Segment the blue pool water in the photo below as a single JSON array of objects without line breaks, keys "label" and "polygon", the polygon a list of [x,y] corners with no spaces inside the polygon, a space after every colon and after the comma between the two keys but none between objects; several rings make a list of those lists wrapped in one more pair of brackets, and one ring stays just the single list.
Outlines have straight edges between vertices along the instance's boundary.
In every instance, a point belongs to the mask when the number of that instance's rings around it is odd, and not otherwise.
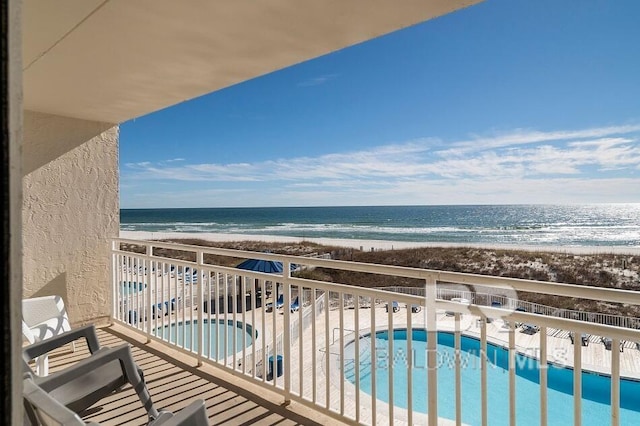
[{"label": "blue pool water", "polygon": [[[407,330],[395,330],[393,334],[393,357],[388,357],[388,332],[376,332],[376,398],[389,402],[388,387],[388,367],[394,368],[394,405],[407,409],[407,374],[412,373],[413,405],[414,412],[427,412],[427,393],[426,343],[427,335],[426,330],[414,330],[412,342],[413,368],[407,369]],[[509,425],[509,396],[508,351],[499,346],[487,344],[488,372],[488,399],[489,421],[491,425]],[[461,340],[462,348],[462,422],[472,425],[479,424],[481,416],[480,379],[480,343],[478,339],[463,336]],[[519,425],[540,425],[540,412],[539,364],[536,359],[519,354],[516,361],[516,385],[517,421]],[[573,424],[573,370],[549,363],[548,374],[548,422],[553,425],[564,425]],[[610,380],[607,376],[584,371],[582,375],[582,425],[610,425]],[[454,337],[452,333],[438,332],[438,413],[440,417],[455,419],[455,367]],[[621,408],[620,425],[640,425],[640,381],[622,379],[620,385]],[[363,392],[371,393],[370,334],[361,340],[360,348],[361,354],[360,385]],[[348,381],[355,384],[355,369],[346,362],[344,375]],[[345,346],[345,359],[353,359],[355,347],[353,342]]]},{"label": "blue pool water", "polygon": [[147,286],[143,283],[141,282],[137,282],[129,281],[127,282],[122,282],[121,285],[121,294],[127,296],[125,295],[129,295],[134,294],[143,290]]},{"label": "blue pool water", "polygon": [[[246,324],[246,331],[243,330],[243,324],[240,322],[226,321],[222,320],[216,321],[212,319],[211,324],[205,319],[203,322],[204,327],[203,346],[203,355],[208,356],[212,359],[222,359],[232,355],[242,350],[244,344],[247,348],[252,344],[254,335],[257,336],[251,325]],[[157,328],[153,334],[168,340],[172,343],[183,345],[183,335],[184,337],[184,348],[198,351],[198,338],[199,328],[198,321],[185,321],[184,326],[182,322]],[[227,346],[225,351],[225,341]]]}]

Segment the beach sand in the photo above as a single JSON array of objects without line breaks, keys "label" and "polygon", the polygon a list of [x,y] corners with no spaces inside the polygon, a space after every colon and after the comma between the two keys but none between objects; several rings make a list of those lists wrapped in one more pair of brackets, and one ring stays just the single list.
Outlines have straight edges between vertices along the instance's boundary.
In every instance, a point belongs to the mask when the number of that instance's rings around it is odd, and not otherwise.
[{"label": "beach sand", "polygon": [[161,240],[198,239],[215,242],[246,241],[280,242],[299,243],[304,241],[329,246],[345,247],[359,249],[364,251],[404,249],[423,247],[471,247],[489,249],[517,250],[537,252],[553,252],[583,254],[593,254],[606,253],[617,254],[640,255],[640,247],[612,246],[584,246],[566,247],[531,245],[510,245],[459,243],[435,242],[406,242],[379,240],[342,239],[332,238],[308,238],[281,236],[216,233],[191,233],[169,232],[120,231],[120,238],[143,240]]}]

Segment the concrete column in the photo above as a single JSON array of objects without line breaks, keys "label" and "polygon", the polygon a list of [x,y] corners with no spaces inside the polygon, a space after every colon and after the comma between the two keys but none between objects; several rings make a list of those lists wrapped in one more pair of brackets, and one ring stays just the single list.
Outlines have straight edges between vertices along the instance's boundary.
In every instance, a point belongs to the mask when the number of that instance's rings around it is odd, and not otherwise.
[{"label": "concrete column", "polygon": [[23,248],[24,298],[55,294],[63,296],[72,325],[90,323],[105,324],[110,314],[111,298],[110,263],[110,239],[119,235],[118,160],[118,125],[89,121],[29,111],[24,113],[23,168]]}]

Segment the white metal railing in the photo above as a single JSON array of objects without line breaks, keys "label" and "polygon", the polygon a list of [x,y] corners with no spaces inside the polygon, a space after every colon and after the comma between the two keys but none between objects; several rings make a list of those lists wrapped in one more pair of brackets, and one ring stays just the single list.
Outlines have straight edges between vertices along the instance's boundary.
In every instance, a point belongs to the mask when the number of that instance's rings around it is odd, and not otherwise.
[{"label": "white metal railing", "polygon": [[[294,342],[301,337],[302,333],[316,320],[318,315],[324,313],[324,298],[321,293],[312,304],[306,305],[300,302],[302,313],[302,323],[299,316],[294,315],[289,327],[291,336],[291,341]],[[265,352],[268,357],[283,353],[284,331],[280,331],[276,336],[275,341],[275,347],[269,343],[266,345]],[[255,359],[252,355],[248,355],[245,359],[246,365],[256,365],[257,367],[262,367],[262,348],[256,350]],[[258,377],[263,374],[262,370],[258,368]],[[303,298],[307,301],[311,296]]]},{"label": "white metal railing", "polygon": [[[540,383],[539,397],[534,397],[536,422],[542,424],[581,424],[583,407],[592,403],[591,389],[582,380],[583,370],[592,370],[607,380],[608,423],[616,425],[640,420],[638,408],[629,407],[637,384],[632,380],[621,385],[621,377],[640,378],[639,350],[635,342],[640,341],[640,330],[616,325],[517,311],[504,302],[500,307],[463,303],[438,297],[437,286],[443,284],[497,289],[496,294],[524,291],[640,306],[640,293],[631,291],[332,260],[132,240],[115,239],[113,246],[113,320],[196,357],[281,394],[285,402],[294,400],[352,424],[391,423],[395,421],[436,425],[442,416],[460,424],[468,422],[467,415],[484,425],[501,415],[492,404],[497,400],[508,405],[504,423],[526,423],[517,388],[518,378],[529,373]],[[423,280],[420,296],[291,277],[290,264]],[[205,263],[205,254],[238,258],[253,258],[283,262],[283,275],[273,275]],[[573,386],[568,392],[572,409],[561,411],[568,419],[548,418],[558,414],[550,407],[549,390],[556,391],[555,374],[563,366]],[[267,281],[283,288],[283,308],[268,310],[266,300]],[[497,389],[489,385],[494,369],[504,371],[507,381],[501,395],[488,395]],[[158,248],[190,252],[194,261],[177,260],[157,255]],[[453,390],[445,390],[437,381],[450,373]],[[570,343],[570,336],[586,335],[588,346]],[[122,250],[121,244],[136,244],[144,253]],[[452,392],[441,398],[452,405],[439,405],[439,392]],[[301,309],[289,309],[297,294]],[[598,336],[616,350],[607,351]],[[471,359],[477,360],[477,371],[468,366]],[[476,391],[465,376],[473,374]],[[522,364],[534,359],[534,368]]]},{"label": "white metal railing", "polygon": [[[482,292],[447,288],[445,283],[441,286],[438,286],[437,293],[437,299],[449,300],[457,298],[468,300],[473,304],[489,306],[496,304],[510,308],[543,315],[573,319],[581,321],[612,325],[619,327],[631,328],[635,329],[640,327],[640,319],[634,317],[584,311],[560,308],[513,298],[500,294]],[[382,290],[406,294],[417,295],[423,297],[426,289],[419,287],[387,286],[379,288]]]}]

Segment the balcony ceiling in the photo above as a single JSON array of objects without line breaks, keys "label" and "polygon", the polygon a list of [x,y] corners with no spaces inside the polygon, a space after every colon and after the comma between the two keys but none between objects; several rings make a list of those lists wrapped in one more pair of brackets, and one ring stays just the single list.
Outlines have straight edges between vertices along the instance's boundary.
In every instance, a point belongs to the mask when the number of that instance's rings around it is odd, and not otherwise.
[{"label": "balcony ceiling", "polygon": [[63,0],[55,1],[25,0],[23,4],[23,76],[25,109],[71,117],[114,123],[122,122],[175,104],[429,19],[475,3],[481,0],[405,0],[401,2],[385,0],[283,0],[256,1],[164,0]]}]

